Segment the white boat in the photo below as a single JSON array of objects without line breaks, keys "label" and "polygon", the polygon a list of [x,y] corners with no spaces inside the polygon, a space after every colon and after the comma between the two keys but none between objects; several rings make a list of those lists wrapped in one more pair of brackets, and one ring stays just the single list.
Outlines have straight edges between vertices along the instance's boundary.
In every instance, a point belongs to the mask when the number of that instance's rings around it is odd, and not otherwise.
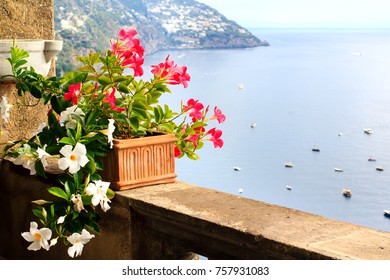
[{"label": "white boat", "polygon": [[378,171],[383,171],[384,170],[382,166],[377,166],[376,169]]},{"label": "white boat", "polygon": [[244,89],[244,84],[242,83],[241,82],[238,86],[238,87],[240,90]]},{"label": "white boat", "polygon": [[285,165],[285,167],[290,168],[294,167],[293,166],[293,163],[291,162],[286,162]]},{"label": "white boat", "polygon": [[251,128],[255,128],[256,127],[256,123],[252,123],[251,126]]},{"label": "white boat", "polygon": [[390,217],[390,210],[384,210],[384,216],[389,217]]},{"label": "white boat", "polygon": [[236,171],[240,171],[242,169],[240,167],[236,166],[232,168]]},{"label": "white boat", "polygon": [[334,171],[337,172],[343,172],[343,169],[339,168],[335,168]]},{"label": "white boat", "polygon": [[373,133],[372,129],[368,128],[365,128],[364,131],[364,133],[369,134],[369,135]]},{"label": "white boat", "polygon": [[292,187],[289,185],[287,185],[286,188],[288,190],[292,190]]},{"label": "white boat", "polygon": [[351,197],[352,195],[352,191],[349,189],[343,189],[343,191],[342,192],[345,197]]}]

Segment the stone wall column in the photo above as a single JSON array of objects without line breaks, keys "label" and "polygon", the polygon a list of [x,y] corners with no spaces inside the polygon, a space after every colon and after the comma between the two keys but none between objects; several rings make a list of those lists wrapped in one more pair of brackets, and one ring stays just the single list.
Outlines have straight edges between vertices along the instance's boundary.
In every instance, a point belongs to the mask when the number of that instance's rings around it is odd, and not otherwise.
[{"label": "stone wall column", "polygon": [[[0,0],[0,39],[54,39],[54,0]],[[37,129],[38,125],[46,119],[47,109],[42,105],[32,107],[19,107],[15,106],[10,109],[10,117],[7,123],[0,116],[0,150],[2,147],[1,143],[11,140],[16,140],[22,138],[27,138],[31,137],[32,133]],[[15,83],[7,83],[0,83],[0,101],[4,95],[10,104],[16,104],[17,98]],[[31,100],[30,104],[36,102],[35,98]],[[50,74],[51,76],[54,72],[54,67]]]}]

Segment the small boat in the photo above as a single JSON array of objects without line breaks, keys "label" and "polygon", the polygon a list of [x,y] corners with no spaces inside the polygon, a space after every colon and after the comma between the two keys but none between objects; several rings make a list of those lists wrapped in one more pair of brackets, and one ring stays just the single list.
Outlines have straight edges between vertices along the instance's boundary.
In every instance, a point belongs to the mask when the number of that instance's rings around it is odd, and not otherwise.
[{"label": "small boat", "polygon": [[343,191],[342,192],[345,197],[351,197],[352,195],[352,191],[349,189],[343,189]]},{"label": "small boat", "polygon": [[255,128],[256,127],[256,123],[252,123],[251,126],[251,128]]},{"label": "small boat", "polygon": [[374,158],[368,158],[368,161],[372,162],[376,162],[376,159]]},{"label": "small boat", "polygon": [[291,162],[286,162],[285,165],[285,167],[290,168],[294,167],[293,166],[293,163]]},{"label": "small boat", "polygon": [[291,191],[292,189],[292,188],[289,184],[288,186],[287,184],[286,189]]},{"label": "small boat", "polygon": [[384,216],[389,217],[390,219],[390,210],[384,210]]},{"label": "small boat", "polygon": [[240,194],[243,193],[243,189],[241,188],[240,187],[238,191]]},{"label": "small boat", "polygon": [[383,171],[384,170],[382,166],[377,166],[376,169],[378,171]]},{"label": "small boat", "polygon": [[342,135],[341,131],[338,135],[338,136],[342,136]]},{"label": "small boat", "polygon": [[240,90],[244,89],[244,84],[242,83],[241,82],[238,86],[238,87]]},{"label": "small boat", "polygon": [[240,167],[236,166],[232,168],[236,171],[240,171],[242,169]]},{"label": "small boat", "polygon": [[335,168],[334,171],[337,172],[343,172],[343,169],[339,168]]},{"label": "small boat", "polygon": [[373,133],[372,129],[368,128],[366,128],[365,130],[364,128],[364,133],[369,134],[369,135]]},{"label": "small boat", "polygon": [[320,149],[318,148],[312,148],[312,151],[315,152],[320,152]]}]

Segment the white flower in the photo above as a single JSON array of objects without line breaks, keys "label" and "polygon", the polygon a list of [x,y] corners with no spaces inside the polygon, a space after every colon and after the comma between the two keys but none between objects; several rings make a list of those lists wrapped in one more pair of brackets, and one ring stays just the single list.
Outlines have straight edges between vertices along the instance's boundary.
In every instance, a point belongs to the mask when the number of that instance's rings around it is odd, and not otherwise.
[{"label": "white flower", "polygon": [[68,129],[75,129],[77,125],[77,122],[72,115],[76,115],[82,118],[86,115],[84,113],[79,107],[78,109],[77,105],[73,105],[73,106],[67,108],[66,111],[62,111],[60,115],[60,122],[62,126],[65,122],[65,127]]},{"label": "white flower", "polygon": [[13,105],[8,104],[8,101],[6,97],[4,96],[2,96],[2,100],[0,102],[0,114],[3,120],[7,123],[8,121],[9,115],[9,111],[12,106]]},{"label": "white flower", "polygon": [[49,154],[44,150],[46,146],[45,144],[44,149],[39,148],[38,148],[36,152],[38,153],[38,157],[41,161],[44,168],[46,168],[48,166],[47,157],[48,157],[52,156]]},{"label": "white flower", "polygon": [[38,134],[43,131],[43,129],[48,125],[44,122],[40,123],[42,124],[39,124],[38,128],[33,132],[33,136],[37,135]]},{"label": "white flower", "polygon": [[96,237],[94,235],[89,233],[87,230],[83,229],[81,235],[78,233],[74,233],[66,239],[74,246],[71,246],[68,250],[68,255],[73,258],[81,255],[84,245],[90,241],[93,237]]},{"label": "white flower", "polygon": [[31,222],[30,225],[30,230],[29,232],[25,232],[21,234],[25,240],[32,243],[28,248],[28,250],[32,250],[36,251],[41,249],[42,248],[48,250],[49,250],[50,246],[48,242],[50,239],[52,235],[52,231],[48,228],[46,228],[38,229],[38,226],[36,222]]},{"label": "white flower", "polygon": [[87,187],[86,186],[86,191],[87,195],[92,195],[92,203],[95,207],[96,206],[100,203],[101,209],[105,212],[110,209],[110,207],[107,202],[111,202],[108,198],[106,194],[110,184],[109,182],[104,182],[99,180],[89,183]]},{"label": "white flower", "polygon": [[83,210],[85,210],[82,200],[81,195],[79,194],[76,195],[72,194],[71,199],[71,200],[74,204],[74,210],[80,213]]},{"label": "white flower", "polygon": [[108,141],[110,144],[110,148],[113,148],[113,134],[115,130],[114,120],[112,119],[107,120],[109,121],[108,130]]},{"label": "white flower", "polygon": [[58,236],[57,238],[51,240],[50,243],[50,247],[51,247],[57,244],[58,240]]},{"label": "white flower", "polygon": [[60,216],[57,220],[57,224],[61,224],[64,223],[65,219],[65,216]]},{"label": "white flower", "polygon": [[33,153],[30,146],[28,144],[24,144],[23,147],[24,148],[21,148],[19,152],[19,156],[15,159],[13,163],[17,165],[21,165],[25,168],[30,170],[30,175],[35,175],[36,173],[35,166],[36,158]]},{"label": "white flower", "polygon": [[100,132],[108,137],[108,143],[110,143],[110,148],[113,148],[113,134],[115,130],[114,119],[109,119],[108,122],[109,120],[108,128],[104,130],[100,130],[99,132]]},{"label": "white flower", "polygon": [[72,151],[73,146],[69,145],[65,145],[65,146],[61,148],[60,152],[64,157],[59,159],[58,164],[58,165],[61,170],[66,170],[68,167],[70,173],[73,174],[79,171],[81,167],[84,167],[89,161],[88,157],[86,155],[87,151],[85,145],[79,143],[78,142]]}]

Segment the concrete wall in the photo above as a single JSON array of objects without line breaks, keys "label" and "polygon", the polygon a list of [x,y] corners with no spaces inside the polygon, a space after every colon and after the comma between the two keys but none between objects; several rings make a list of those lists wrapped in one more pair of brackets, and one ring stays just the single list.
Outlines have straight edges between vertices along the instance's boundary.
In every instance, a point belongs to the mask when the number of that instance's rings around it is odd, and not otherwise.
[{"label": "concrete wall", "polygon": [[[0,0],[0,39],[54,39],[54,0]],[[47,109],[40,105],[35,107],[12,107],[10,113],[10,120],[6,124],[0,117],[0,148],[2,147],[1,143],[11,140],[23,138],[29,138],[41,122],[46,119]],[[0,98],[6,96],[10,104],[15,104],[17,100],[17,95],[14,83],[0,83]],[[35,99],[29,99],[28,102],[33,103]]]}]

